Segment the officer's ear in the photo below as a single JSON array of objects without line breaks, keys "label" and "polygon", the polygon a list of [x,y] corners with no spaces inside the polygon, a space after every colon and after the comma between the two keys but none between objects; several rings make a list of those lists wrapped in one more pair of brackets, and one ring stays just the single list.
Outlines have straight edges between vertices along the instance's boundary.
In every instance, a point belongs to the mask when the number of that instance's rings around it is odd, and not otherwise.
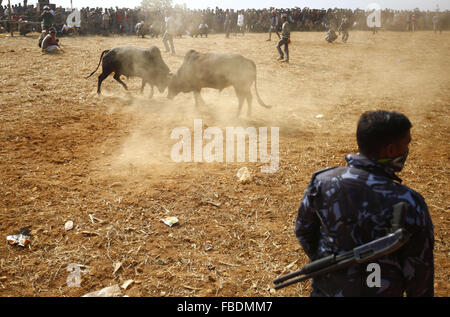
[{"label": "officer's ear", "polygon": [[387,156],[384,157],[389,158],[391,158],[396,157],[400,155],[402,155],[408,151],[408,147],[410,142],[411,142],[411,138],[410,131],[408,131],[404,136],[400,138],[396,138],[392,139],[386,147],[386,152]]},{"label": "officer's ear", "polygon": [[381,156],[384,157],[389,158],[397,156],[395,155],[397,152],[397,147],[396,145],[391,143],[392,144],[388,144],[385,148],[386,154],[385,156]]}]

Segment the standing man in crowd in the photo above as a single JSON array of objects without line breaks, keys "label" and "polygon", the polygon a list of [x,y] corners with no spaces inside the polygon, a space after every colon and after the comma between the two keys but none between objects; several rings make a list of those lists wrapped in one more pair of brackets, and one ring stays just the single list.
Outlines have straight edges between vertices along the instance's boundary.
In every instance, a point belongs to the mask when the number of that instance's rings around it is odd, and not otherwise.
[{"label": "standing man in crowd", "polygon": [[416,26],[416,20],[417,16],[416,15],[414,11],[411,17],[411,31],[414,32],[415,32]]},{"label": "standing man in crowd", "polygon": [[[287,22],[287,16],[286,14],[282,14],[281,19],[283,24],[282,25],[282,36],[277,45],[277,49],[280,55],[281,56],[277,59],[280,61],[288,63],[289,61],[289,47],[288,47],[290,43],[290,29],[289,22]],[[284,54],[281,48],[282,45],[284,45]]]},{"label": "standing man in crowd", "polygon": [[348,18],[346,16],[342,21],[342,22],[339,28],[339,32],[342,32],[342,41],[343,43],[347,43],[348,37],[349,39],[349,34],[348,30],[349,30],[351,26]]},{"label": "standing man in crowd", "polygon": [[40,17],[41,17],[42,22],[41,23],[42,30],[49,30],[52,25],[55,19],[54,15],[51,12],[49,7],[48,6],[44,6],[43,11]]},{"label": "standing man in crowd", "polygon": [[116,23],[117,31],[115,31],[119,34],[122,34],[123,30],[123,16],[121,10],[120,11],[116,5]]},{"label": "standing man in crowd", "polygon": [[271,38],[272,32],[275,32],[280,40],[281,38],[281,37],[278,31],[278,27],[279,23],[278,19],[278,15],[277,15],[275,10],[272,10],[271,12],[271,16],[269,34],[269,39],[266,41],[271,41]]},{"label": "standing man in crowd", "polygon": [[230,12],[229,9],[227,9],[225,14],[224,27],[226,35],[226,38],[229,38],[230,34],[231,24],[231,19],[232,17]]},{"label": "standing man in crowd", "polygon": [[111,16],[110,15],[107,8],[106,7],[102,16],[102,29],[104,33],[104,34],[108,34],[110,29]]},{"label": "standing man in crowd", "polygon": [[123,13],[123,17],[122,21],[125,34],[130,34],[132,29],[130,26],[130,20],[129,11],[128,9],[124,9]]},{"label": "standing man in crowd", "polygon": [[171,43],[170,44],[170,51],[172,55],[175,55],[175,50],[174,46],[173,39],[176,34],[177,27],[176,22],[170,11],[168,11],[170,10],[166,11],[165,24],[165,32],[163,37],[162,40],[164,44],[166,53],[169,52],[169,47],[167,42]]},{"label": "standing man in crowd", "polygon": [[442,26],[441,24],[439,12],[435,12],[437,13],[432,17],[433,27],[434,33],[440,32],[441,35],[442,31]]},{"label": "standing man in crowd", "polygon": [[407,13],[406,14],[406,31],[409,31],[407,32],[411,31],[412,27],[411,29],[411,14]]},{"label": "standing man in crowd", "polygon": [[374,287],[367,282],[369,274],[367,264],[355,264],[341,270],[329,273],[313,278],[311,296],[385,296],[402,297],[406,291],[407,297],[434,296],[434,261],[433,257],[434,239],[433,224],[424,198],[417,192],[401,184],[402,180],[396,174],[403,170],[409,151],[411,122],[405,115],[395,112],[378,111],[364,113],[359,119],[356,136],[360,154],[346,155],[347,166],[327,169],[314,174],[301,203],[295,225],[295,233],[307,256],[313,261],[333,254],[338,255],[384,236],[392,229],[393,206],[405,202],[407,206],[399,225],[406,231],[407,242],[399,250],[373,261],[379,265],[380,284]]},{"label": "standing man in crowd", "polygon": [[243,13],[243,9],[242,11],[238,12],[237,23],[236,36],[238,32],[242,33],[243,37],[244,36],[245,30],[245,18]]}]

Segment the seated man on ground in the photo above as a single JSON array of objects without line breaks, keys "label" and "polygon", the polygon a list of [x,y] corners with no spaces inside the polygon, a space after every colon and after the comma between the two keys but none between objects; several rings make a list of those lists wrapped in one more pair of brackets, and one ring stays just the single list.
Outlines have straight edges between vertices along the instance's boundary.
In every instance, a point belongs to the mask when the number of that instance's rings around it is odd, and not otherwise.
[{"label": "seated man on ground", "polygon": [[54,53],[59,52],[59,41],[56,37],[56,30],[55,28],[51,28],[49,33],[44,39],[42,42],[42,51],[45,53]]}]

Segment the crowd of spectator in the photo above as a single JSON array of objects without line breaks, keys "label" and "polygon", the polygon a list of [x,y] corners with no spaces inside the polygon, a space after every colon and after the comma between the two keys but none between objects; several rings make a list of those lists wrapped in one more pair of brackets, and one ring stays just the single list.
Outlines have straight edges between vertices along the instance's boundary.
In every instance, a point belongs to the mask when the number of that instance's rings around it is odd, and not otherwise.
[{"label": "crowd of spectator", "polygon": [[[271,13],[274,9],[277,15],[287,14],[292,31],[327,31],[331,28],[336,28],[345,16],[349,19],[353,29],[360,30],[367,30],[367,12],[359,9],[354,10],[346,9],[320,9],[302,8],[278,9],[270,8],[266,9],[228,10],[220,9],[192,10],[175,6],[171,13],[177,23],[180,35],[189,34],[189,30],[203,24],[208,25],[209,33],[220,33],[225,32],[224,25],[227,13],[231,19],[231,34],[238,31],[237,21],[239,13],[244,15],[244,31],[249,32],[268,32],[271,21]],[[66,20],[72,10],[58,7],[51,11],[53,16],[52,25],[61,33],[72,30],[79,34],[131,34],[135,32],[135,25],[143,20],[147,26],[151,26],[156,35],[163,33],[165,25],[165,10],[149,10],[141,8],[130,9],[124,8],[84,8],[80,9],[81,17],[81,25],[76,28],[66,25]],[[412,10],[382,10],[381,17],[382,29],[397,31],[424,30],[433,30],[433,20],[438,18],[443,30],[450,28],[450,11],[439,12]],[[11,7],[12,18],[17,21],[42,22],[41,12],[34,5],[23,6],[19,4]],[[8,18],[8,6],[0,6],[0,24],[5,32],[9,30],[9,24],[4,21]],[[25,26],[30,30],[41,31],[41,26],[37,23]]]}]

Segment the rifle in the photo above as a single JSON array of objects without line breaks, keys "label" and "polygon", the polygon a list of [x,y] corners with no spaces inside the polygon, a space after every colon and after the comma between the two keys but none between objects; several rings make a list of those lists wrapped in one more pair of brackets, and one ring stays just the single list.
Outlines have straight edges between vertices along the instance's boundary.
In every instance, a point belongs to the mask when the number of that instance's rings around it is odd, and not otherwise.
[{"label": "rifle", "polygon": [[354,264],[362,264],[379,258],[394,252],[404,245],[408,240],[405,229],[400,228],[400,223],[403,218],[404,211],[407,207],[407,203],[402,202],[393,206],[393,217],[391,223],[391,229],[389,234],[383,237],[363,245],[355,248],[351,251],[338,255],[333,254],[321,259],[311,262],[306,265],[302,269],[280,277],[274,280],[274,288],[277,290],[299,282],[307,280],[314,277],[336,271]]}]

